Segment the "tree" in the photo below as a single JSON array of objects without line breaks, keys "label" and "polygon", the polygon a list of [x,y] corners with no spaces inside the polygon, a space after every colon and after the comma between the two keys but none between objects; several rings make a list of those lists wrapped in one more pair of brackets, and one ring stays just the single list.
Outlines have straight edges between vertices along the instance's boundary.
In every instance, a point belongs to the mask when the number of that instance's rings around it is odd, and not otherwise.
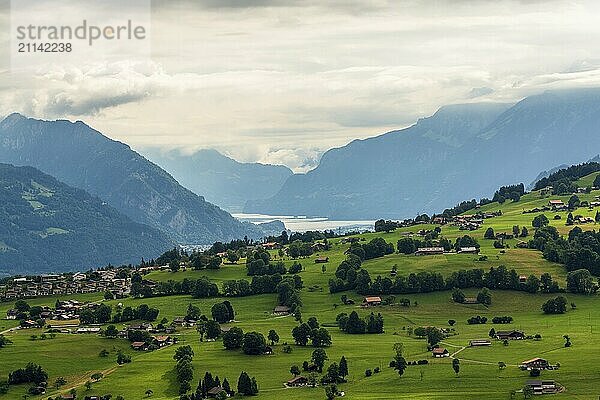
[{"label": "tree", "polygon": [[459,303],[464,303],[465,299],[465,295],[463,291],[462,290],[458,288],[454,288],[452,292],[452,298],[454,302]]},{"label": "tree", "polygon": [[147,389],[145,392],[146,397],[151,397],[153,395],[153,391],[151,389]]},{"label": "tree", "polygon": [[549,220],[548,219],[544,214],[541,214],[537,216],[532,220],[532,225],[533,227],[538,229],[546,226],[549,224]]},{"label": "tree", "polygon": [[233,264],[237,263],[237,262],[240,258],[237,252],[236,252],[232,250],[228,250],[227,253],[226,257],[229,262]]},{"label": "tree", "polygon": [[346,325],[345,332],[351,334],[360,334],[365,333],[366,325],[365,321],[361,319],[356,311],[352,311],[349,316]]},{"label": "tree", "polygon": [[334,397],[337,397],[338,390],[336,385],[334,384],[330,384],[325,387],[325,394],[328,400],[332,400],[336,398]]},{"label": "tree", "polygon": [[529,385],[525,385],[523,389],[523,395],[525,399],[529,399],[533,397],[534,393],[534,391],[533,387]]},{"label": "tree", "polygon": [[271,342],[271,346],[272,346],[279,342],[280,338],[276,331],[273,329],[271,329],[268,334],[267,339]]},{"label": "tree", "polygon": [[489,337],[493,338],[497,335],[496,334],[495,328],[492,327],[489,332],[488,335]]},{"label": "tree", "polygon": [[205,325],[207,339],[216,339],[220,336],[221,332],[221,328],[219,322],[215,321],[207,321]]},{"label": "tree", "polygon": [[307,323],[303,323],[298,326],[293,328],[292,333],[294,340],[297,345],[306,346],[309,340],[312,331],[310,327],[309,327]]},{"label": "tree", "polygon": [[454,326],[456,324],[456,320],[452,319],[450,319],[449,321],[448,319],[448,323],[450,326]]},{"label": "tree", "polygon": [[426,333],[428,344],[432,347],[436,346],[440,341],[444,339],[444,335],[441,330],[435,327],[427,327],[426,329]]},{"label": "tree", "polygon": [[266,347],[266,341],[264,337],[261,333],[255,332],[249,332],[243,335],[242,350],[246,355],[257,355],[264,354]]},{"label": "tree", "polygon": [[501,371],[505,369],[506,367],[506,366],[505,362],[501,361],[499,362],[498,363],[498,369]]},{"label": "tree", "polygon": [[242,371],[239,378],[238,377],[237,392],[243,395],[252,395],[254,394],[252,385],[252,381],[246,372]]},{"label": "tree", "polygon": [[567,348],[572,346],[572,343],[569,335],[565,335],[563,337],[565,340],[564,348],[565,347]]},{"label": "tree", "polygon": [[397,372],[399,376],[402,376],[407,367],[407,363],[404,357],[400,354],[396,354],[395,358],[394,359],[395,363],[394,364],[394,368]]},{"label": "tree", "polygon": [[100,372],[97,372],[91,375],[91,379],[94,381],[98,381],[102,379],[104,375]]},{"label": "tree", "polygon": [[460,362],[458,358],[454,358],[452,363],[452,367],[457,377],[460,371]]},{"label": "tree", "polygon": [[569,200],[568,203],[569,210],[570,209],[574,209],[580,206],[580,198],[576,195],[572,195]]},{"label": "tree", "polygon": [[545,302],[542,306],[542,311],[547,314],[562,314],[566,312],[567,299],[562,296],[557,296],[556,298],[550,299]]},{"label": "tree", "polygon": [[201,313],[200,308],[190,303],[187,308],[186,317],[184,318],[188,321],[192,320],[195,321],[201,318]]},{"label": "tree", "polygon": [[118,331],[115,325],[108,325],[105,330],[104,333],[105,336],[110,338],[114,338],[117,337],[118,333]]},{"label": "tree", "polygon": [[526,292],[534,294],[538,292],[540,287],[540,280],[536,276],[532,274],[527,278],[524,286]]},{"label": "tree", "polygon": [[319,372],[323,371],[324,364],[328,359],[328,357],[324,349],[320,348],[316,348],[313,352],[311,356],[311,360],[313,364],[317,366]]},{"label": "tree", "polygon": [[58,389],[62,386],[64,386],[67,382],[64,377],[60,376],[61,377],[57,377],[54,383],[54,387],[57,389]]},{"label": "tree", "polygon": [[585,269],[577,269],[579,270],[572,271],[567,274],[567,290],[572,293],[583,294],[591,294],[595,292],[598,288],[589,270]]},{"label": "tree", "polygon": [[342,356],[339,363],[339,376],[344,379],[348,376],[348,365],[345,356]]},{"label": "tree", "polygon": [[173,359],[179,362],[184,361],[182,360],[187,360],[191,361],[194,355],[194,353],[190,345],[186,345],[184,346],[179,346],[176,350]]},{"label": "tree", "polygon": [[224,347],[228,350],[241,348],[243,341],[244,334],[242,329],[238,327],[232,327],[228,332],[223,333],[223,343]]},{"label": "tree", "polygon": [[310,336],[313,347],[323,347],[330,346],[332,342],[331,337],[327,329],[324,328],[312,329]]},{"label": "tree", "polygon": [[521,230],[520,237],[527,237],[529,233],[527,227],[523,226]]},{"label": "tree", "polygon": [[233,319],[233,317],[230,312],[229,308],[223,303],[215,303],[211,309],[212,318],[216,321],[220,323],[224,323],[228,322]]},{"label": "tree", "polygon": [[292,365],[290,368],[290,373],[295,377],[299,375],[300,375],[301,372],[299,367],[296,365]]},{"label": "tree", "polygon": [[492,301],[492,297],[491,293],[488,289],[484,287],[478,294],[477,297],[477,301],[482,304],[487,306],[491,305]]},{"label": "tree", "polygon": [[495,239],[495,233],[492,227],[488,227],[486,231],[485,230],[484,238],[487,239]]},{"label": "tree", "polygon": [[90,391],[92,388],[92,382],[89,380],[87,380],[84,385],[86,389],[86,391]]}]

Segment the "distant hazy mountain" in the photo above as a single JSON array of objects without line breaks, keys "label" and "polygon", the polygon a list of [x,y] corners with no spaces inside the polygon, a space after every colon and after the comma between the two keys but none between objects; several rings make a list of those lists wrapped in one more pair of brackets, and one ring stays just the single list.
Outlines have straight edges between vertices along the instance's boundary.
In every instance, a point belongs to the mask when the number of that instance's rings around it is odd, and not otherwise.
[{"label": "distant hazy mountain", "polygon": [[330,150],[324,154],[318,167],[306,174],[294,175],[288,179],[278,194],[268,200],[248,202],[245,211],[265,213],[326,216],[341,219],[396,217],[427,211],[436,206],[436,199],[447,196],[434,183],[448,168],[448,160],[475,137],[482,130],[511,105],[486,103],[482,104],[456,105],[443,107],[431,117],[422,119],[411,127],[364,140],[356,140],[341,148]]},{"label": "distant hazy mountain", "polygon": [[215,150],[209,149],[201,150],[191,155],[185,155],[177,150],[166,152],[154,149],[143,150],[145,156],[167,171],[180,183],[197,194],[205,197],[207,201],[218,205],[231,212],[240,212],[247,200],[266,199],[276,194],[288,177],[292,175],[292,171],[284,166],[267,165],[258,163],[242,163],[225,156]]},{"label": "distant hazy mountain", "polygon": [[64,184],[32,167],[16,167],[6,164],[0,164],[0,271],[17,273],[61,271],[103,266],[108,264],[137,263],[143,258],[155,257],[174,245],[162,231],[135,222],[101,200],[83,191]]},{"label": "distant hazy mountain", "polygon": [[262,237],[265,232],[261,227],[238,221],[229,214],[180,185],[172,176],[131,149],[127,145],[110,139],[80,121],[74,123],[67,121],[44,121],[26,118],[18,114],[12,114],[0,122],[0,161],[17,165],[31,165],[53,176],[70,185],[84,190],[100,198],[135,221],[161,229],[178,242],[205,244],[247,236],[255,238]]},{"label": "distant hazy mountain", "polygon": [[244,211],[249,212],[319,215],[337,218],[396,218],[413,216],[418,212],[430,212],[439,211],[469,197],[491,196],[498,186],[518,182],[532,182],[539,172],[563,164],[573,164],[597,155],[600,144],[600,88],[548,92],[527,98],[512,106],[485,104],[477,104],[443,107],[434,116],[418,121],[413,127],[365,140],[355,141],[341,148],[328,151],[317,168],[304,175],[294,175],[288,179],[279,193],[268,200],[249,202]]}]

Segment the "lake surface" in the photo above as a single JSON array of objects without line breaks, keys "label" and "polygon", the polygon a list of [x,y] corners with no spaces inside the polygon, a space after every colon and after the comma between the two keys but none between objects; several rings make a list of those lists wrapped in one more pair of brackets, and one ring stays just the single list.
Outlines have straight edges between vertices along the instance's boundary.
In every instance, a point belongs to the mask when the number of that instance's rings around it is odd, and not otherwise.
[{"label": "lake surface", "polygon": [[250,214],[239,213],[231,215],[243,221],[248,221],[256,224],[261,223],[270,222],[278,220],[284,223],[286,229],[296,232],[305,232],[311,230],[316,230],[320,231],[327,230],[332,230],[337,233],[342,233],[355,230],[374,230],[374,221],[370,220],[356,220],[352,221],[342,220],[333,220],[323,217],[286,216],[278,216],[258,214]]}]

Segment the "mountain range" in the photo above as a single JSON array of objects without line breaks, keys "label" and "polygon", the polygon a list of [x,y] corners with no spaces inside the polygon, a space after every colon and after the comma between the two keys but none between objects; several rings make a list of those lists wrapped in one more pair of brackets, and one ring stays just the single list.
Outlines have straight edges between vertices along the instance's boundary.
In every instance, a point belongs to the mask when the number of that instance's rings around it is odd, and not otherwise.
[{"label": "mountain range", "polygon": [[6,164],[0,164],[0,271],[11,273],[44,272],[86,269],[110,264],[137,263],[143,258],[156,257],[175,244],[161,231],[133,221],[99,199],[82,190],[71,187],[32,167],[16,167]]},{"label": "mountain range", "polygon": [[146,157],[167,171],[181,184],[195,193],[203,196],[206,200],[219,206],[230,212],[241,212],[246,202],[250,200],[266,199],[276,194],[288,177],[292,175],[292,171],[285,166],[254,163],[241,163],[212,149],[203,149],[189,155],[185,154],[178,150],[164,152],[154,149],[148,149],[143,152]]},{"label": "mountain range", "polygon": [[259,226],[246,222],[241,222],[222,209],[180,185],[171,175],[133,150],[126,144],[112,140],[80,121],[72,122],[64,120],[48,121],[27,118],[19,114],[11,114],[0,123],[0,161],[18,166],[32,166],[71,186],[81,189],[101,199],[134,221],[162,230],[169,238],[180,243],[197,244],[209,244],[219,240],[223,241],[247,237],[258,239],[269,233],[280,233],[284,228],[281,223]]},{"label": "mountain range", "polygon": [[539,172],[563,164],[573,164],[584,161],[597,154],[600,147],[600,88],[549,91],[523,99],[515,104],[476,103],[443,107],[432,116],[420,120],[411,127],[364,140],[356,140],[343,147],[330,150],[324,154],[318,167],[304,174],[290,176],[279,192],[269,199],[249,201],[244,208],[245,212],[277,215],[284,214],[322,216],[338,219],[406,218],[425,212],[437,212],[469,197],[490,197],[500,185],[533,181]]}]

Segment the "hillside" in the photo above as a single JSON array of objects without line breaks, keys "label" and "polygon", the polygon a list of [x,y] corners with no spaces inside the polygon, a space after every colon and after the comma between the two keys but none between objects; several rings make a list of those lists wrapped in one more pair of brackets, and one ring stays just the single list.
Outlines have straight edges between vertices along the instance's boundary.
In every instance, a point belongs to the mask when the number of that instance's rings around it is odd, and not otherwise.
[{"label": "hillside", "polygon": [[[100,198],[133,220],[162,230],[173,239],[181,243],[207,244],[219,240],[226,240],[245,237],[259,238],[265,235],[263,228],[247,223],[241,223],[226,212],[180,185],[172,176],[131,149],[127,145],[110,139],[81,122],[35,120],[13,113],[0,123],[0,161],[20,166],[31,165],[70,185],[84,190]],[[281,232],[281,225],[276,231]]]},{"label": "hillside", "polygon": [[143,152],[149,159],[167,171],[179,182],[185,187],[197,194],[205,197],[207,201],[216,204],[230,212],[241,212],[246,201],[269,198],[278,192],[287,178],[292,175],[292,171],[285,166],[254,163],[242,163],[227,157],[215,150],[209,149],[204,149],[190,155],[186,155],[176,150],[165,152],[158,150],[149,149]]},{"label": "hillside", "polygon": [[[363,296],[354,290],[330,294],[327,283],[337,276],[336,269],[345,258],[350,245],[342,238],[330,239],[331,249],[296,260],[272,250],[269,254],[274,261],[282,261],[288,269],[297,260],[304,267],[296,275],[301,278],[302,323],[314,316],[331,335],[332,345],[324,348],[328,357],[323,373],[317,373],[318,379],[343,356],[348,360],[348,381],[337,386],[350,398],[363,400],[388,399],[440,399],[463,400],[523,398],[519,392],[531,376],[517,367],[525,360],[542,357],[561,368],[541,371],[541,379],[555,381],[566,389],[556,399],[595,400],[600,382],[596,372],[600,365],[594,351],[600,330],[597,295],[562,293],[571,305],[564,314],[550,315],[542,313],[541,305],[558,294],[493,288],[491,305],[462,304],[452,301],[452,290],[415,293],[424,289],[408,288],[390,297],[376,292],[376,281],[409,282],[426,273],[439,273],[445,280],[461,270],[481,269],[484,273],[503,265],[521,275],[539,277],[546,272],[564,289],[566,285],[566,271],[564,266],[544,260],[540,251],[516,247],[520,239],[506,239],[506,249],[496,249],[492,240],[483,238],[487,228],[510,233],[514,225],[530,228],[529,240],[533,235],[532,219],[542,212],[522,213],[546,205],[550,198],[568,200],[569,196],[553,196],[537,191],[523,195],[518,202],[491,203],[471,212],[502,211],[502,215],[484,219],[483,225],[475,231],[463,231],[453,224],[437,225],[429,224],[400,228],[392,232],[355,235],[361,244],[380,237],[394,245],[402,238],[424,239],[417,231],[440,228],[442,236],[452,242],[468,233],[481,245],[480,255],[451,253],[427,256],[395,253],[363,261],[362,266],[372,278],[372,295],[379,295],[391,303],[367,308],[360,307]],[[249,280],[243,258],[236,264],[222,264],[219,269],[151,272],[144,277],[172,288],[170,281],[189,282],[205,277],[218,286],[222,295],[196,299],[187,294],[103,301],[116,312],[119,303],[135,308],[143,304],[160,309],[158,320],[165,318],[170,321],[185,314],[189,304],[196,305],[209,319],[213,305],[228,299],[235,310],[235,322],[222,325],[239,327],[245,332],[256,331],[266,335],[272,328],[280,335],[271,355],[246,355],[240,350],[224,350],[222,337],[212,341],[201,341],[195,327],[176,327],[180,344],[149,352],[134,351],[126,339],[111,339],[94,335],[59,334],[54,340],[32,340],[30,336],[42,334],[42,329],[17,330],[5,334],[13,343],[0,350],[7,371],[23,366],[23,358],[41,364],[48,372],[50,382],[58,376],[65,377],[67,384],[60,389],[49,388],[45,395],[31,398],[41,399],[67,392],[73,387],[89,395],[111,394],[140,399],[151,388],[153,398],[173,400],[180,398],[173,357],[177,346],[190,345],[194,351],[192,393],[207,371],[235,384],[242,368],[257,380],[260,390],[257,399],[280,399],[305,400],[325,397],[323,386],[287,388],[282,384],[292,378],[289,366],[310,362],[314,347],[295,344],[291,330],[300,324],[291,316],[276,316],[271,313],[278,301],[277,294],[255,294],[244,297],[223,296],[224,288],[234,280]],[[379,334],[347,334],[337,327],[336,316],[354,311],[363,319],[373,312],[384,318],[384,332]],[[414,329],[425,326],[447,329],[448,336],[439,343],[452,355],[446,358],[432,358],[425,338],[417,336]],[[530,339],[508,341],[491,339],[488,347],[470,347],[470,340],[489,339],[490,329],[520,330]],[[401,377],[390,365],[396,343],[402,343],[403,355],[407,361],[427,360],[427,364],[409,365]],[[568,211],[548,212],[549,223],[565,235],[574,227],[564,225]],[[11,385],[6,395],[0,394],[0,399],[18,398],[27,391],[27,385]],[[117,367],[115,361],[118,349],[132,356],[132,363]],[[97,370],[105,375],[87,391],[84,385]],[[73,364],[64,353],[64,347],[77,349],[79,362]],[[68,296],[86,301],[101,300],[103,293]],[[31,305],[53,305],[56,297],[28,300]],[[515,320],[509,324],[495,324],[490,321],[495,316],[511,316]],[[484,324],[470,324],[466,321],[477,314],[490,319]],[[581,200],[590,201],[600,194],[600,189],[580,195]],[[576,214],[592,217],[596,210],[580,206]],[[476,297],[481,288],[471,288],[465,283],[464,295]],[[16,325],[18,321],[0,320],[0,331]],[[578,185],[586,186],[598,173],[579,179]],[[12,303],[0,303],[0,314],[13,307]],[[460,360],[460,373],[455,373],[452,367],[453,359]],[[315,264],[318,256],[329,257],[327,264]],[[574,345],[565,348],[563,335],[568,335]],[[581,224],[583,230],[595,229],[597,224]],[[356,303],[342,304],[343,294]],[[102,358],[97,355],[104,348],[110,356]],[[401,305],[401,299],[408,299],[410,305]],[[119,330],[128,324],[116,323]],[[560,214],[561,219],[549,218]],[[291,350],[283,350],[288,343]]]},{"label": "hillside", "polygon": [[16,167],[0,163],[0,271],[16,274],[77,270],[104,266],[108,264],[138,263],[142,257],[154,257],[174,245],[165,235],[156,229],[134,222],[105,203],[81,190],[70,187],[31,167]]},{"label": "hillside", "polygon": [[419,121],[412,127],[365,140],[355,141],[341,148],[331,150],[324,155],[319,166],[308,174],[290,176],[278,194],[267,200],[249,202],[244,211],[272,214],[291,213],[351,219],[406,218],[424,212],[431,213],[459,202],[466,196],[477,197],[490,196],[500,185],[533,181],[539,172],[564,164],[572,164],[586,160],[597,154],[600,143],[597,127],[600,122],[600,89],[582,89],[565,91],[553,91],[526,98],[513,106],[478,104],[444,107],[431,117]]}]

